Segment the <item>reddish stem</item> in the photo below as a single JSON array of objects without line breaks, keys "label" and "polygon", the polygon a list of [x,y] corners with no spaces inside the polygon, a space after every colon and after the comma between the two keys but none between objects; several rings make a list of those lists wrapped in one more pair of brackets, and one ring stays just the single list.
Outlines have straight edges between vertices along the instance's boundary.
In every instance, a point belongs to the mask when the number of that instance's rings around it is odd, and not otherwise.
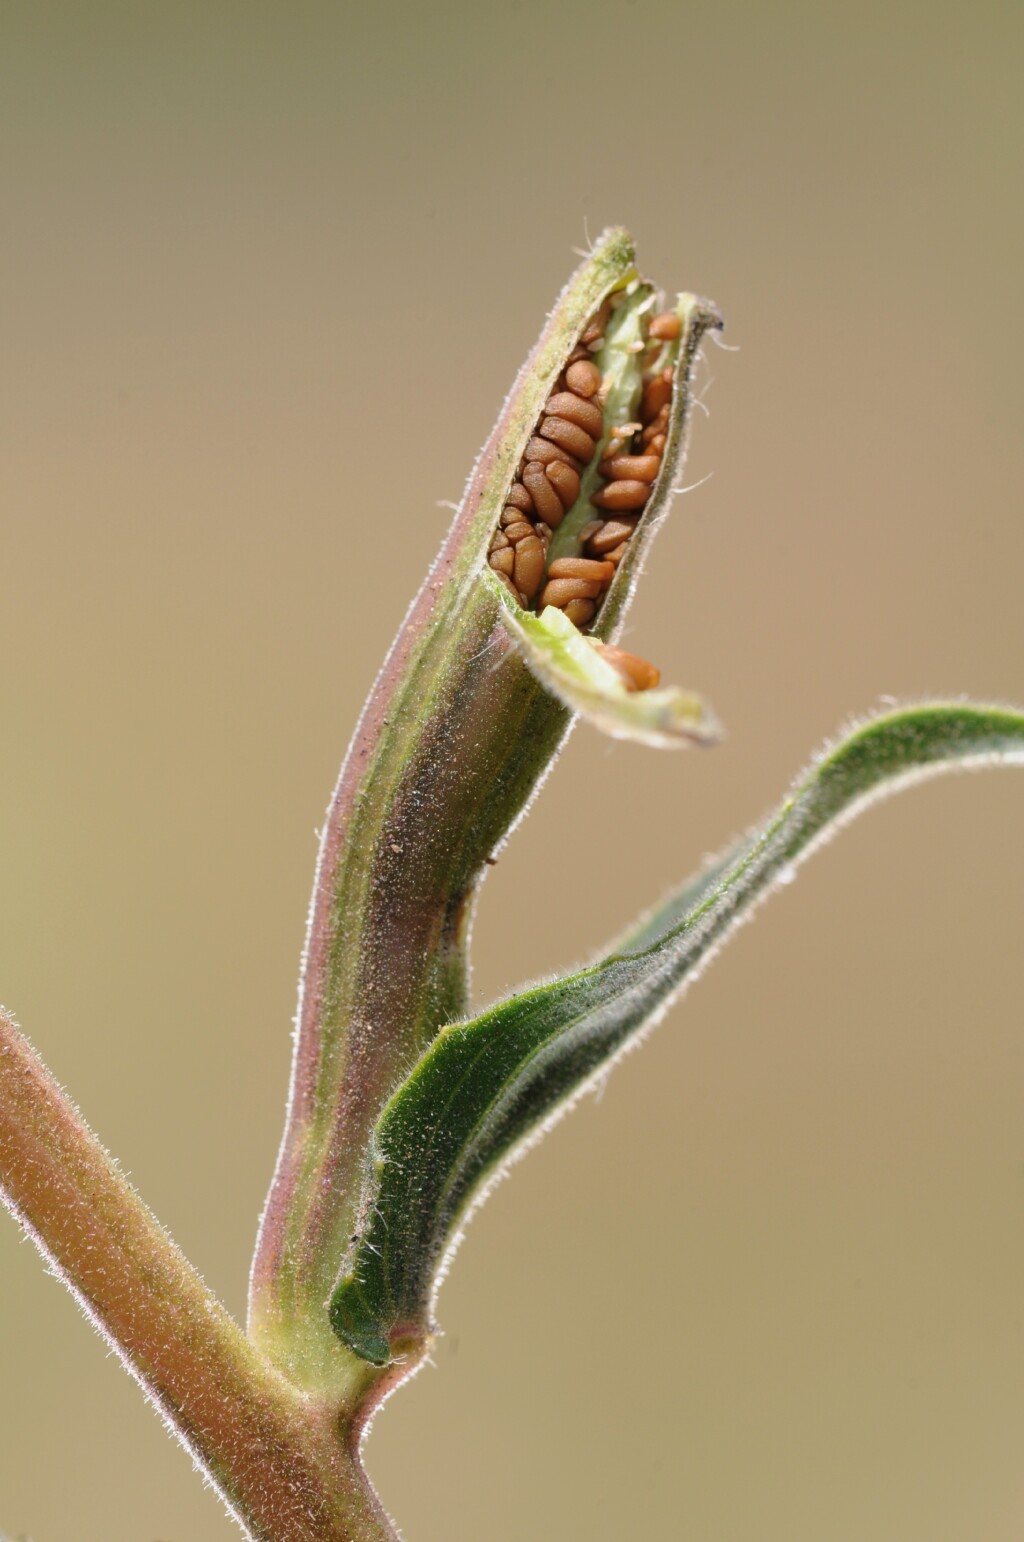
[{"label": "reddish stem", "polygon": [[260,1542],[394,1542],[395,1535],[362,1470],[351,1438],[346,1440],[330,1413],[286,1382],[252,1346],[132,1188],[9,1017],[0,1008],[0,1194],[213,1483],[250,1536]]}]

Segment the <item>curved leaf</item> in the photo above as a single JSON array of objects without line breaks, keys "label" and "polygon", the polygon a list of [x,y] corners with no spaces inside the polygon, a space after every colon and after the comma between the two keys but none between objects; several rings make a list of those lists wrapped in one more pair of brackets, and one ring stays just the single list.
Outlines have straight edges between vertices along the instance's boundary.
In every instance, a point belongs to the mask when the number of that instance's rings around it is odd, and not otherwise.
[{"label": "curved leaf", "polygon": [[643,920],[597,965],[510,998],[471,1022],[448,1026],[386,1106],[374,1134],[361,1223],[329,1306],[333,1329],[357,1354],[381,1365],[422,1343],[430,1331],[430,1307],[439,1277],[468,1210],[490,1177],[563,1109],[636,1035],[654,1023],[677,993],[751,909],[813,849],[873,799],[932,772],[974,765],[1024,762],[1024,714],[1007,708],[939,704],[899,710],[857,728],[837,746],[823,752],[766,825],[681,889]]}]

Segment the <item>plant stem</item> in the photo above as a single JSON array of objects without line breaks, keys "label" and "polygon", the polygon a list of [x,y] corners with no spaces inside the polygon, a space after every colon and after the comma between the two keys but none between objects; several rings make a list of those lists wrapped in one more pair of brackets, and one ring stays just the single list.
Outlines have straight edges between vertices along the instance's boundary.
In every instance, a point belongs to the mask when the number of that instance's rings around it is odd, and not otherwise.
[{"label": "plant stem", "polygon": [[288,1121],[253,1260],[249,1333],[292,1381],[333,1395],[350,1410],[359,1396],[344,1349],[330,1327],[326,1305],[359,1224],[370,1134],[386,1100],[443,1027],[466,1012],[466,941],[479,880],[568,732],[571,714],[542,688],[510,641],[498,599],[483,579],[487,549],[523,447],[565,358],[604,295],[633,272],[634,250],[623,232],[609,232],[568,286],[513,388],[475,468],[446,542],[400,631],[362,715],[326,818],[307,933]]},{"label": "plant stem", "polygon": [[394,1542],[395,1535],[361,1467],[355,1445],[330,1410],[308,1398],[276,1372],[247,1339],[134,1191],[9,1017],[0,1008],[0,1194],[206,1474],[254,1542]]}]

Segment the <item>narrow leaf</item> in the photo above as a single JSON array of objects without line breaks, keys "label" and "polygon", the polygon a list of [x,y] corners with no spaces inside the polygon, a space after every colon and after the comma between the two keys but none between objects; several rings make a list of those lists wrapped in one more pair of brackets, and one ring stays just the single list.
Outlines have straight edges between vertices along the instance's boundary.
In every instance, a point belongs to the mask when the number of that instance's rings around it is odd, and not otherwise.
[{"label": "narrow leaf", "polygon": [[745,839],[645,918],[593,967],[517,995],[474,1020],[447,1027],[387,1105],[375,1129],[360,1224],[329,1306],[333,1329],[358,1356],[380,1365],[421,1346],[431,1331],[431,1304],[441,1274],[469,1209],[498,1169],[554,1118],[636,1036],[656,1021],[673,998],[759,900],[791,874],[793,867],[869,802],[931,772],[1024,761],[1024,714],[1005,708],[938,704],[901,710],[869,722],[820,755],[763,829]]}]

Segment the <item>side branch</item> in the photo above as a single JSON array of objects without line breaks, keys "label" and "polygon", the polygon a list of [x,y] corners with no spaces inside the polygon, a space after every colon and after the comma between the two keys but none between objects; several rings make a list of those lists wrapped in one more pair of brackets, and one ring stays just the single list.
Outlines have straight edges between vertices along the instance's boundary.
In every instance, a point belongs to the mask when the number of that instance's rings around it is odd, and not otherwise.
[{"label": "side branch", "polygon": [[0,1008],[0,1196],[155,1403],[252,1538],[275,1542],[377,1542],[394,1536],[351,1452],[326,1415],[281,1377],[254,1348],[137,1195],[9,1017]]}]

